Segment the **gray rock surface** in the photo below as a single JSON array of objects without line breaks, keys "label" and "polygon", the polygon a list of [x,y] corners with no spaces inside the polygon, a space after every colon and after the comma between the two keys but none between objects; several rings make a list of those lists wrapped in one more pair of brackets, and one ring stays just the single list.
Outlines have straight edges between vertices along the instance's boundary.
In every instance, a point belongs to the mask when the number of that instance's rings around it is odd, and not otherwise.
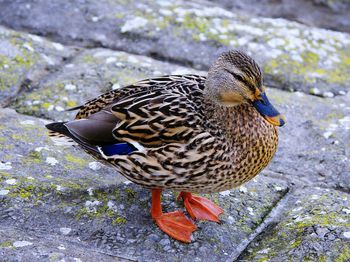
[{"label": "gray rock surface", "polygon": [[[0,27],[0,183],[0,261],[259,261],[350,261],[350,215],[350,92],[349,35],[305,26],[284,20],[248,17],[233,13],[205,2],[185,2],[170,3],[166,1],[67,1],[57,2],[39,0],[34,2],[0,1],[0,22],[12,27],[48,36],[58,41],[82,46],[78,48],[52,42],[42,37]],[[148,77],[165,74],[206,73],[198,70],[207,68],[218,53],[229,47],[244,46],[264,67],[267,83],[280,88],[300,90],[294,93],[272,88],[267,90],[270,100],[287,118],[287,125],[280,129],[279,149],[274,159],[260,176],[239,188],[208,196],[225,209],[221,224],[199,222],[191,244],[187,245],[172,240],[159,230],[149,216],[150,196],[149,191],[128,182],[109,167],[102,165],[78,148],[58,145],[51,141],[44,126],[48,121],[70,119],[75,113],[63,111],[101,93]],[[176,202],[176,192],[166,191],[163,197],[165,211],[184,210],[182,203]],[[173,61],[193,66],[185,67],[169,62]]]},{"label": "gray rock surface", "polygon": [[32,83],[54,70],[74,53],[74,49],[66,47],[58,43],[51,42],[35,35],[23,34],[10,30],[0,26],[0,106],[7,105],[11,99],[15,97],[17,93],[32,88]]},{"label": "gray rock surface", "polygon": [[349,261],[350,257],[350,221],[349,217],[350,211],[350,199],[348,194],[337,191],[333,191],[316,188],[315,189],[299,190],[289,199],[288,204],[291,208],[281,214],[281,221],[272,226],[269,230],[260,235],[249,245],[245,254],[238,258],[238,261]]},{"label": "gray rock surface", "polygon": [[350,33],[350,2],[346,0],[295,0],[291,1],[287,0],[248,0],[244,1],[236,0],[211,0],[211,2],[217,3],[229,10],[245,13],[251,15],[276,18],[285,18],[289,20],[300,22],[309,25],[333,30],[346,32]]},{"label": "gray rock surface", "polygon": [[333,98],[321,98],[308,95],[298,92],[292,93],[271,89],[268,94],[282,113],[286,116],[288,124],[284,127],[280,129],[279,149],[275,157],[270,165],[270,170],[276,173],[278,177],[285,179],[297,184],[302,184],[312,186],[317,186],[338,188],[350,192],[350,96],[350,92],[345,96]]},{"label": "gray rock surface", "polygon": [[97,1],[41,1],[21,2],[7,1],[0,3],[0,22],[16,29],[23,29],[49,36],[58,41],[86,46],[101,46],[176,62],[206,70],[219,53],[230,48],[241,48],[253,55],[262,66],[265,72],[265,79],[270,86],[287,90],[299,90],[325,96],[343,94],[348,91],[350,79],[350,36],[347,34],[309,27],[282,19],[259,18],[235,14],[224,9],[206,2],[178,1],[174,3],[166,1],[111,1],[107,0]]}]

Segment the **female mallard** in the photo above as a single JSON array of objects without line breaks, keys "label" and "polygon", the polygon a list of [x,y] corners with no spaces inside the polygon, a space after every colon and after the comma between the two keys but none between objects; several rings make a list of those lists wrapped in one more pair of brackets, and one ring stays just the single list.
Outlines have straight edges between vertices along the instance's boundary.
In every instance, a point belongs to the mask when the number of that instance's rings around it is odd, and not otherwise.
[{"label": "female mallard", "polygon": [[277,148],[278,139],[277,126],[284,126],[285,120],[269,102],[264,91],[261,70],[255,61],[247,55],[239,51],[230,51],[222,54],[209,70],[208,77],[193,75],[171,75],[144,80],[132,85],[108,92],[78,107],[79,111],[73,121],[53,123],[46,126],[55,134],[62,134],[74,140],[87,152],[100,160],[110,163],[124,176],[134,182],[152,190],[152,202],[151,215],[161,230],[176,239],[185,242],[190,242],[191,233],[197,228],[181,211],[163,213],[161,206],[161,189],[171,189],[182,191],[178,198],[183,198],[185,207],[193,219],[219,221],[218,215],[224,213],[222,209],[207,199],[193,195],[189,192],[218,192],[238,186],[256,176],[271,160]]}]

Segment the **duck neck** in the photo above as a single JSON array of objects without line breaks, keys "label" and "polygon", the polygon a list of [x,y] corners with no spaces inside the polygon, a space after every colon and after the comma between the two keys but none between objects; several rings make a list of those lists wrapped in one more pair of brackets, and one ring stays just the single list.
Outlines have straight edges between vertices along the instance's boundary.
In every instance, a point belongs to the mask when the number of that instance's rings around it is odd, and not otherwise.
[{"label": "duck neck", "polygon": [[222,135],[224,135],[227,139],[232,145],[239,144],[243,141],[249,140],[252,134],[258,130],[255,129],[261,125],[266,125],[265,121],[262,117],[251,105],[247,104],[242,104],[230,107],[223,106],[207,98],[207,105],[206,116],[210,123],[220,130]]}]

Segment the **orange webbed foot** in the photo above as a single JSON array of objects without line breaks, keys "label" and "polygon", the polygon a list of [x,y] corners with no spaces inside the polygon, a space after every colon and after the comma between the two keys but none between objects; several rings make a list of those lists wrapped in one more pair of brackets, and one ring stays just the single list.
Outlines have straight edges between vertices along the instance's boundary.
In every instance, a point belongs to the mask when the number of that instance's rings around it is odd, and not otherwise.
[{"label": "orange webbed foot", "polygon": [[154,219],[159,228],[171,237],[177,240],[187,243],[191,242],[190,238],[192,233],[192,232],[196,230],[196,226],[180,211],[176,211],[174,212],[168,213],[164,213],[157,217],[154,217]]},{"label": "orange webbed foot", "polygon": [[220,222],[219,218],[218,216],[224,212],[223,209],[222,209],[211,201],[203,197],[195,196],[188,192],[181,192],[178,197],[178,200],[183,197],[185,207],[188,212],[193,219],[202,220],[214,221],[215,222]]},{"label": "orange webbed foot", "polygon": [[196,226],[180,211],[178,211],[167,213],[162,213],[161,200],[161,189],[152,189],[152,204],[151,215],[160,229],[171,237],[177,240],[187,243],[191,242],[191,236],[192,232],[196,230]]}]

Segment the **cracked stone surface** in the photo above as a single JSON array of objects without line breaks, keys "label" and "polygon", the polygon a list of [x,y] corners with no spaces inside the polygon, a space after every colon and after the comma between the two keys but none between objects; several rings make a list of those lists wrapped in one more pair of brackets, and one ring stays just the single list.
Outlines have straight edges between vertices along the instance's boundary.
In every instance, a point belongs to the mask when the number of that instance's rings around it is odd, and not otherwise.
[{"label": "cracked stone surface", "polygon": [[[39,0],[31,2],[4,1],[0,3],[0,24],[39,35],[16,31],[0,26],[0,259],[5,261],[230,261],[240,261],[350,261],[350,92],[349,35],[306,26],[285,20],[247,16],[225,10],[214,3],[191,1],[171,3],[167,1],[68,1],[56,2]],[[199,222],[191,244],[187,245],[176,242],[161,232],[150,218],[150,192],[125,180],[110,167],[101,164],[78,148],[55,144],[49,138],[44,125],[52,120],[65,120],[73,117],[74,113],[64,111],[104,92],[149,77],[166,74],[196,73],[203,74],[217,54],[229,47],[245,47],[263,66],[269,99],[287,117],[287,125],[280,129],[280,139],[278,151],[273,161],[257,178],[238,188],[208,196],[225,209],[221,224]],[[178,192],[166,191],[163,196],[165,211],[184,210],[183,204],[175,200]],[[331,8],[338,8],[335,2],[321,0]]]},{"label": "cracked stone surface", "polygon": [[238,258],[238,260],[247,261],[349,261],[350,257],[350,223],[349,214],[350,198],[348,194],[337,191],[314,188],[315,189],[298,190],[289,204],[292,208],[281,214],[282,219],[276,225],[272,225],[270,229],[263,234],[259,236],[249,245],[245,254]]},{"label": "cracked stone surface", "polygon": [[88,46],[101,46],[178,62],[202,69],[207,69],[218,54],[230,48],[241,48],[251,54],[263,67],[267,83],[272,86],[287,90],[297,90],[318,95],[331,96],[347,93],[350,80],[350,34],[309,27],[288,20],[245,16],[228,11],[216,5],[205,2],[179,1],[174,2],[162,1],[111,1],[107,0],[99,1],[90,0],[82,2],[58,1],[54,2],[41,0],[28,3],[8,1],[0,3],[0,22],[16,29],[25,29],[35,33],[47,35],[58,41]]}]

